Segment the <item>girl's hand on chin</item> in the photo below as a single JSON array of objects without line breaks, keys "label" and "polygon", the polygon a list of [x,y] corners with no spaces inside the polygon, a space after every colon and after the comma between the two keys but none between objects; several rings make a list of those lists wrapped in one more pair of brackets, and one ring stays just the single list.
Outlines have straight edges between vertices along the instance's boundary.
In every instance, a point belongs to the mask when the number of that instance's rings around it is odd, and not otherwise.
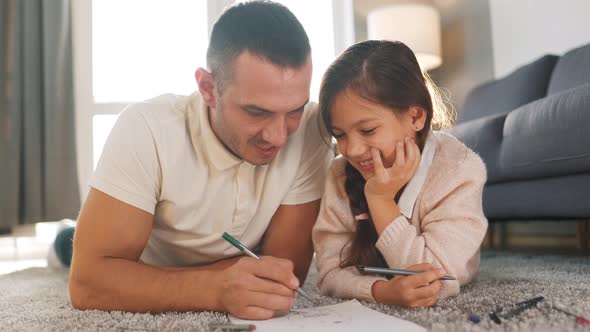
[{"label": "girl's hand on chin", "polygon": [[393,164],[390,168],[385,168],[382,161],[379,150],[373,146],[371,149],[373,160],[374,176],[367,180],[365,187],[365,194],[367,198],[372,197],[376,197],[388,199],[394,199],[397,194],[409,181],[414,175],[420,163],[420,151],[416,143],[407,136],[404,141],[400,141],[396,142],[395,157]]}]

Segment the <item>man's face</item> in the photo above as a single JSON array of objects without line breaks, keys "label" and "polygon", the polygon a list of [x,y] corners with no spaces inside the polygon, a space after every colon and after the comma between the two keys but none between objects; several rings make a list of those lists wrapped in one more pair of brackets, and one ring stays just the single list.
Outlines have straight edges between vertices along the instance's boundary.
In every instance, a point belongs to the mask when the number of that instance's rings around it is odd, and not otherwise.
[{"label": "man's face", "polygon": [[232,77],[230,82],[226,84],[221,96],[216,95],[216,107],[210,109],[210,120],[212,128],[216,135],[231,152],[242,159],[254,165],[262,165],[270,163],[276,155],[281,147],[287,143],[288,138],[298,128],[303,112],[304,107],[309,100],[312,71],[311,58],[301,68],[290,68],[277,66],[265,59],[245,51],[234,60]]}]

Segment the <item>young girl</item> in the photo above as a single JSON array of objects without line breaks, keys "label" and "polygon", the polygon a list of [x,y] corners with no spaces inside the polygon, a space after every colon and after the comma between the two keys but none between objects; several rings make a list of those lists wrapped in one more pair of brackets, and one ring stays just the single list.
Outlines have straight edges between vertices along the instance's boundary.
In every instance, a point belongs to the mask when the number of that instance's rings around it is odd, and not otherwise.
[{"label": "young girl", "polygon": [[[313,237],[319,273],[318,285],[322,294],[411,307],[430,306],[437,300],[458,294],[460,286],[472,280],[479,267],[479,249],[487,228],[487,222],[482,209],[482,192],[486,179],[485,166],[479,157],[452,136],[430,129],[441,127],[442,120],[435,107],[443,104],[429,93],[427,80],[423,75],[412,51],[401,42],[367,41],[351,46],[333,63],[324,76],[320,94],[320,108],[327,130],[336,138],[341,156],[334,160],[327,181],[319,217],[313,231]],[[362,275],[355,269],[358,265],[408,269],[423,272],[413,276],[399,277],[388,280],[382,277]],[[438,281],[445,274],[456,277],[456,281]]]}]

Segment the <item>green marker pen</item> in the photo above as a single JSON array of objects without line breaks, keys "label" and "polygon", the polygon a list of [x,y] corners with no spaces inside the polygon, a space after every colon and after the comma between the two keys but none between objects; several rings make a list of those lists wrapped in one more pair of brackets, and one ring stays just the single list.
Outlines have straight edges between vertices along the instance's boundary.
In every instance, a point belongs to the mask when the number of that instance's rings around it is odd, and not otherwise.
[{"label": "green marker pen", "polygon": [[[225,231],[222,236],[222,238],[226,240],[234,246],[249,256],[257,259],[261,259],[259,257],[233,237]],[[298,288],[294,290],[305,298],[313,303],[314,301],[308,294],[299,287]]]}]

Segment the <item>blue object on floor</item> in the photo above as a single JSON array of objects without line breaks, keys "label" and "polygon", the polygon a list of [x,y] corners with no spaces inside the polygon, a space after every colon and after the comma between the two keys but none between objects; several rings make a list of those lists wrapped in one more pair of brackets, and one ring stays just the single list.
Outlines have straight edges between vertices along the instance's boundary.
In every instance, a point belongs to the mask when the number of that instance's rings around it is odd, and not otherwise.
[{"label": "blue object on floor", "polygon": [[471,314],[468,315],[468,317],[469,321],[470,321],[475,324],[478,324],[481,320],[479,316],[479,315],[471,313]]},{"label": "blue object on floor", "polygon": [[62,264],[69,267],[71,262],[73,251],[73,239],[75,227],[68,227],[61,230],[57,235],[54,243],[54,247],[56,255]]}]

